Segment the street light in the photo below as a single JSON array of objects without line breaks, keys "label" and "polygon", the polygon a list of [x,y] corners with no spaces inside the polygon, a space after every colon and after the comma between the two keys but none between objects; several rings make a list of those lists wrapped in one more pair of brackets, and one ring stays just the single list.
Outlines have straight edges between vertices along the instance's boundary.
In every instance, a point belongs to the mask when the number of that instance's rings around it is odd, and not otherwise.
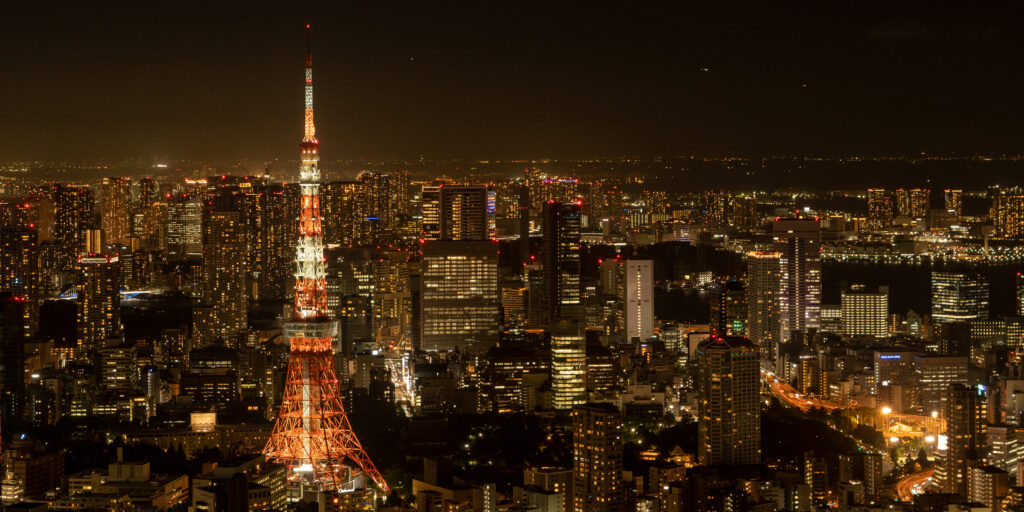
[{"label": "street light", "polygon": [[889,414],[893,411],[892,410],[890,407],[886,406],[881,409],[882,414],[888,415]]}]

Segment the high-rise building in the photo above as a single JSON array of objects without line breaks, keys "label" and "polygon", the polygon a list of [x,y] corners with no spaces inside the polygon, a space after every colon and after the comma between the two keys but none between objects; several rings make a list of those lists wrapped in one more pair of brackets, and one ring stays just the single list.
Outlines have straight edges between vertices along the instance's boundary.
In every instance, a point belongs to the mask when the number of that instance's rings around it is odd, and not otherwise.
[{"label": "high-rise building", "polygon": [[991,465],[982,466],[973,466],[968,469],[966,497],[969,502],[982,504],[990,510],[1003,510],[1002,506],[1003,498],[1008,494],[1010,488],[1008,471]]},{"label": "high-rise building", "polygon": [[545,295],[548,323],[563,318],[578,318],[582,316],[581,288],[581,257],[580,253],[581,233],[581,204],[549,201],[543,205],[543,229],[544,233],[543,262],[544,279],[546,291]]},{"label": "high-rise building", "polygon": [[944,207],[947,212],[951,213],[954,217],[958,218],[962,216],[962,197],[963,191],[960,189],[944,189]]},{"label": "high-rise building", "polygon": [[821,274],[819,221],[812,219],[780,219],[773,223],[774,250],[780,254],[781,277],[780,316],[782,342],[788,342],[792,331],[803,331],[820,328]]},{"label": "high-rise building", "polygon": [[86,185],[55,185],[52,191],[52,198],[54,205],[53,237],[57,247],[57,259],[54,263],[57,270],[72,270],[77,264],[78,255],[84,248],[84,232],[95,227],[94,216],[95,206],[93,191]]},{"label": "high-rise building", "polygon": [[958,384],[953,384],[948,389],[946,408],[942,414],[946,421],[946,452],[942,462],[942,478],[939,484],[944,492],[967,496],[967,482],[972,461],[979,460],[978,449],[984,446],[986,423],[986,399],[979,389]]},{"label": "high-rise building", "polygon": [[25,329],[24,314],[28,302],[20,297],[9,292],[0,292],[0,398],[0,418],[6,423],[20,420],[24,410],[26,388],[25,383],[25,343],[31,333]]},{"label": "high-rise building", "polygon": [[9,226],[0,226],[0,292],[10,292],[25,301],[23,326],[27,333],[34,333],[37,327],[40,296],[40,256],[38,242],[38,231],[27,225],[23,227]]},{"label": "high-rise building", "polygon": [[841,295],[841,313],[842,333],[847,336],[871,336],[881,338],[888,336],[888,287],[881,285],[875,293],[869,292],[862,286],[855,286],[848,290],[844,290]]},{"label": "high-rise building", "polygon": [[76,287],[77,295],[77,341],[80,348],[91,352],[102,346],[104,340],[117,336],[120,331],[120,268],[118,255],[97,255],[85,253],[79,256],[79,266],[80,278]]},{"label": "high-rise building", "polygon": [[403,171],[387,173],[365,171],[358,176],[363,195],[367,200],[365,220],[369,241],[382,242],[388,242],[394,239],[399,233],[403,217],[408,215],[411,202],[409,200],[409,174]]},{"label": "high-rise building", "polygon": [[698,371],[697,381],[698,405],[698,460],[701,465],[739,465],[760,463],[761,451],[759,381],[760,356],[757,347],[744,337],[717,337],[707,339],[699,344],[697,349]]},{"label": "high-rise building", "polygon": [[781,253],[761,251],[747,253],[748,270],[747,311],[746,333],[749,340],[757,344],[770,359],[774,360],[776,353],[776,344],[781,341],[780,306],[781,282]]},{"label": "high-rise building", "polygon": [[940,413],[946,409],[946,402],[950,385],[954,384],[967,385],[968,381],[968,358],[964,356],[952,356],[920,355],[915,357],[915,376],[919,392],[922,411],[925,415],[936,414]]},{"label": "high-rise building", "polygon": [[983,319],[987,319],[989,315],[989,285],[987,279],[979,273],[963,273],[939,271],[931,271],[931,282],[932,321],[937,325]]},{"label": "high-rise building", "polygon": [[422,289],[420,318],[422,323],[420,341],[423,350],[434,351],[468,350],[475,353],[484,353],[498,341],[498,329],[500,321],[500,302],[498,284],[497,244],[490,241],[431,241],[424,244],[422,250]]},{"label": "high-rise building", "polygon": [[142,178],[138,181],[139,185],[139,193],[136,211],[144,210],[157,200],[158,194],[158,186],[156,182],[153,178],[147,176]]},{"label": "high-rise building", "polygon": [[1000,189],[993,198],[992,210],[994,227],[997,235],[1004,237],[1018,237],[1024,234],[1024,192],[1018,189]]},{"label": "high-rise building", "polygon": [[747,301],[747,291],[743,282],[736,279],[730,279],[716,283],[710,290],[709,305],[710,315],[709,322],[712,336],[744,336],[746,332],[745,326],[748,320]]},{"label": "high-rise building", "polygon": [[551,332],[551,383],[553,398],[553,404],[556,409],[569,409],[586,402],[586,341],[582,327],[579,321],[573,320],[561,320],[552,325]]},{"label": "high-rise building", "polygon": [[897,189],[895,193],[896,216],[915,218],[924,217],[927,213],[930,206],[930,189]]},{"label": "high-rise building", "polygon": [[1017,316],[1024,316],[1024,273],[1018,272],[1016,275],[1016,312]]},{"label": "high-rise building", "polygon": [[725,190],[707,190],[697,196],[697,205],[699,217],[701,222],[710,226],[719,227],[728,225],[730,218],[730,208],[732,200],[731,194]]},{"label": "high-rise building", "polygon": [[488,195],[486,187],[481,185],[471,185],[455,186],[445,185],[440,188],[440,235],[443,240],[488,240]]},{"label": "high-rise building", "polygon": [[621,512],[623,508],[622,457],[622,418],[618,409],[612,405],[603,403],[578,406],[572,410],[573,446],[573,487],[572,491],[574,512]]},{"label": "high-rise building", "polygon": [[622,266],[623,274],[621,279],[624,296],[622,302],[624,309],[624,337],[626,341],[645,342],[654,336],[653,260],[636,260],[630,259]]},{"label": "high-rise building", "polygon": [[893,217],[893,205],[890,197],[885,189],[875,188],[867,190],[868,212],[868,224],[870,229],[882,229],[890,225]]},{"label": "high-rise building", "polygon": [[365,234],[366,212],[365,214],[366,199],[362,191],[361,181],[337,181],[324,184],[322,193],[323,225],[325,244],[338,244],[344,246],[350,246],[368,242]]},{"label": "high-rise building", "polygon": [[105,234],[107,243],[111,245],[128,245],[131,234],[131,179],[127,177],[106,177],[102,179],[101,192],[101,227]]},{"label": "high-rise building", "polygon": [[202,254],[203,246],[203,206],[199,198],[185,195],[171,197],[168,205],[167,222],[167,238],[166,245],[169,256],[181,258],[189,256],[198,256]]},{"label": "high-rise building", "polygon": [[421,187],[421,238],[428,240],[436,240],[441,238],[441,185],[435,184],[423,184]]},{"label": "high-rise building", "polygon": [[211,211],[207,216],[205,224],[203,262],[204,300],[212,307],[214,334],[229,346],[233,346],[237,336],[247,328],[248,294],[248,258],[246,238],[239,212],[233,211]]}]

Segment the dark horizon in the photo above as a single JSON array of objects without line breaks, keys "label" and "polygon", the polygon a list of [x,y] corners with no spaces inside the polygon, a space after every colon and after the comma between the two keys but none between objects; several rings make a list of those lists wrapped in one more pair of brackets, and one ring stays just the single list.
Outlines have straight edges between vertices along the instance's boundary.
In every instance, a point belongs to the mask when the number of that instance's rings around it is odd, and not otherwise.
[{"label": "dark horizon", "polygon": [[492,158],[501,155],[534,155],[552,158],[627,155],[731,154],[740,155],[809,154],[841,155],[1024,154],[1024,129],[1014,121],[1024,113],[1019,95],[1024,79],[1015,61],[1024,40],[1012,24],[1020,8],[1004,5],[972,10],[923,2],[907,4],[713,6],[588,4],[479,7],[459,2],[439,6],[385,2],[366,5],[304,4],[299,9],[270,3],[217,5],[174,3],[140,9],[129,3],[68,4],[45,7],[26,4],[0,6],[0,27],[7,34],[1,46],[0,119],[0,160],[55,160],[159,155],[195,159],[291,159],[301,136],[301,83],[306,23],[312,24],[316,114],[324,161],[365,157]]}]

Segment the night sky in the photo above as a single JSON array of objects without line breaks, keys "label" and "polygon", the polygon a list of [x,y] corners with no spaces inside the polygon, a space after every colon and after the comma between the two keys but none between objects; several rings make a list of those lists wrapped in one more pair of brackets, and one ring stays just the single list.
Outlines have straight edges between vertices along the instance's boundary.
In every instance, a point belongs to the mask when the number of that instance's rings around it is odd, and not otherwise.
[{"label": "night sky", "polygon": [[1024,72],[1024,16],[1019,7],[967,7],[971,3],[775,2],[726,6],[665,2],[568,3],[492,2],[7,2],[0,3],[0,161],[167,155],[177,159],[293,158],[301,137],[304,24],[312,23],[317,126],[324,159],[428,156],[486,158],[697,154],[702,155],[984,153],[1024,153]]}]

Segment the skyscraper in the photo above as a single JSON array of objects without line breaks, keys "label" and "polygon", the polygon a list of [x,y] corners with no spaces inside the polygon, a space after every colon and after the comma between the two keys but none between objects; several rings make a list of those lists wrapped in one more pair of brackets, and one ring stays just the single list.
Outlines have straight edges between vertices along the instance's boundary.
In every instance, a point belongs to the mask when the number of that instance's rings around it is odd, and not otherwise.
[{"label": "skyscraper", "polygon": [[1019,189],[1000,189],[993,198],[992,211],[994,216],[993,221],[996,233],[1003,237],[1016,237],[1024,235],[1024,192]]},{"label": "skyscraper", "polygon": [[932,271],[931,279],[932,320],[937,325],[981,319],[987,319],[989,315],[989,285],[985,277],[977,273],[963,273],[939,271]]},{"label": "skyscraper", "polygon": [[427,240],[436,240],[441,238],[441,185],[435,184],[425,184],[421,186],[421,237]]},{"label": "skyscraper", "polygon": [[710,290],[709,306],[710,314],[709,321],[712,336],[745,336],[745,325],[748,321],[747,300],[747,291],[743,282],[735,279],[730,279],[725,281],[716,283]]},{"label": "skyscraper", "polygon": [[486,187],[469,185],[461,186],[455,186],[445,185],[440,188],[440,237],[445,240],[484,240],[488,238],[488,196]]},{"label": "skyscraper", "polygon": [[87,352],[91,352],[101,347],[104,340],[117,336],[120,331],[120,269],[118,255],[99,255],[84,253],[79,256],[80,278],[76,287],[77,295],[77,339],[79,347]]},{"label": "skyscraper", "polygon": [[363,243],[367,241],[364,233],[366,212],[365,211],[366,201],[361,182],[355,181],[337,181],[324,184],[322,198],[324,240],[325,244],[337,244],[348,246]]},{"label": "skyscraper", "polygon": [[573,444],[573,512],[621,512],[623,508],[622,465],[622,418],[618,409],[611,404],[589,404],[575,407],[572,412]]},{"label": "skyscraper", "polygon": [[867,190],[868,212],[868,224],[870,229],[881,229],[889,226],[893,216],[893,208],[890,196],[885,189],[875,188]]},{"label": "skyscraper", "polygon": [[581,263],[580,249],[581,229],[581,220],[580,203],[567,203],[548,201],[543,206],[544,229],[543,266],[548,323],[563,318],[578,318],[582,316],[582,308],[580,283]]},{"label": "skyscraper", "polygon": [[202,255],[203,245],[203,207],[199,198],[183,194],[171,198],[168,206],[167,233],[166,245],[169,256],[180,258]]},{"label": "skyscraper", "polygon": [[205,225],[203,262],[204,292],[205,301],[212,307],[214,336],[220,338],[227,346],[232,346],[238,334],[247,328],[248,288],[248,256],[246,239],[239,213],[234,211],[213,211],[208,214]]},{"label": "skyscraper", "polygon": [[500,324],[500,301],[498,285],[497,243],[485,241],[433,241],[424,243],[422,251],[421,344],[423,350],[433,351],[468,350],[475,353],[483,353],[498,341],[498,328]]},{"label": "skyscraper", "polygon": [[848,290],[844,290],[841,295],[841,313],[842,333],[847,336],[872,336],[882,338],[888,336],[888,287],[884,286],[879,287],[876,293],[869,292],[862,286],[855,286]]},{"label": "skyscraper", "polygon": [[814,219],[784,219],[773,222],[774,250],[780,254],[781,278],[780,313],[782,342],[788,342],[792,331],[804,331],[818,328],[820,323],[821,277],[820,250],[820,233],[819,222]]},{"label": "skyscraper", "polygon": [[586,340],[580,322],[575,320],[560,320],[551,327],[551,383],[553,395],[553,404],[556,409],[568,409],[586,402]]},{"label": "skyscraper", "polygon": [[701,465],[739,465],[760,463],[761,451],[759,383],[760,356],[757,348],[748,339],[737,337],[716,337],[702,341],[697,350],[698,370],[697,382],[698,402],[698,460]]},{"label": "skyscraper", "polygon": [[761,348],[762,352],[769,355],[769,358],[774,360],[776,353],[775,345],[781,341],[780,314],[781,270],[781,256],[778,252],[751,252],[747,253],[748,269],[748,284],[747,299],[748,303],[747,337]]},{"label": "skyscraper", "polygon": [[101,227],[105,234],[107,243],[111,245],[128,245],[131,234],[131,179],[127,177],[106,177],[102,179],[101,192]]},{"label": "skyscraper", "polygon": [[622,302],[624,309],[624,337],[626,341],[644,342],[654,336],[653,265],[653,260],[637,260],[629,259],[623,267],[622,286],[625,296]]},{"label": "skyscraper", "polygon": [[55,185],[52,191],[52,197],[54,205],[53,237],[57,248],[57,259],[54,263],[57,270],[72,270],[77,264],[78,253],[84,249],[84,232],[95,227],[94,218],[94,196],[92,191],[87,185]]},{"label": "skyscraper", "polygon": [[951,384],[948,389],[946,408],[943,413],[946,423],[946,453],[942,460],[940,485],[944,492],[967,496],[967,480],[972,462],[979,459],[978,449],[984,446],[985,436],[986,401],[984,396],[978,389],[959,384]]},{"label": "skyscraper", "polygon": [[917,218],[926,216],[930,205],[930,189],[896,189],[895,194],[896,216]]},{"label": "skyscraper", "polygon": [[944,206],[945,210],[957,218],[962,217],[962,195],[963,191],[959,189],[944,189]]}]

